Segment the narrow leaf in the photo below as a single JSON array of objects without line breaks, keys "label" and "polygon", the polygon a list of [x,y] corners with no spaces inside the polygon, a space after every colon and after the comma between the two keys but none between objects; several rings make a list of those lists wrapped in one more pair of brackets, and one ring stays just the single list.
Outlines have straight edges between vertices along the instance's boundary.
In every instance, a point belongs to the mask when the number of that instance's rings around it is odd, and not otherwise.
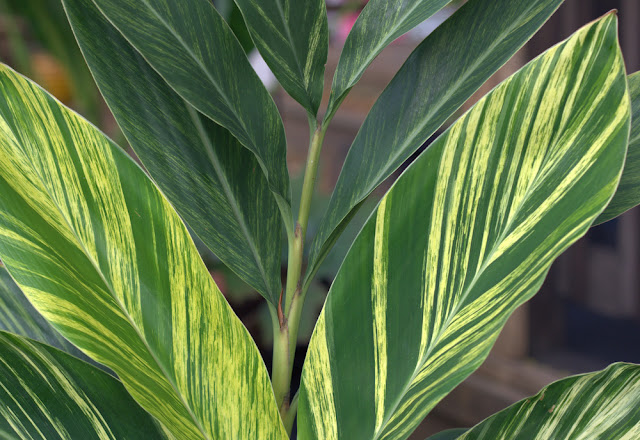
[{"label": "narrow leaf", "polygon": [[243,15],[253,40],[263,57],[284,89],[315,118],[321,101],[324,84],[324,69],[328,53],[328,27],[325,0],[235,0]]},{"label": "narrow leaf", "polygon": [[352,145],[348,154],[326,214],[311,249],[309,269],[306,278],[308,282],[348,220],[350,214],[366,197],[429,139],[439,127],[537,31],[561,4],[562,0],[471,0],[419,45],[374,105]]},{"label": "narrow leaf", "polygon": [[27,439],[44,438],[48,440],[61,439],[153,439],[167,438],[150,415],[143,410],[131,397],[119,381],[106,373],[63,352],[43,344],[0,331],[0,433],[3,438]]},{"label": "narrow leaf", "polygon": [[620,215],[630,209],[640,204],[640,72],[636,72],[628,77],[629,92],[631,100],[632,110],[632,121],[631,132],[626,161],[621,180],[615,195],[605,211],[599,216],[595,223],[598,224],[608,221]]},{"label": "narrow leaf", "polygon": [[254,156],[247,150],[225,129],[200,114],[171,89],[165,82],[102,15],[91,0],[64,0],[65,9],[84,55],[106,100],[130,143],[154,179],[181,215],[208,247],[228,266],[275,305],[281,292],[280,267],[281,226],[277,205]]},{"label": "narrow leaf", "polygon": [[564,439],[640,439],[640,365],[620,364],[613,364],[604,371],[572,377],[558,381],[545,388],[537,395],[524,400],[490,417],[459,437],[459,440],[546,440],[551,438]]},{"label": "narrow leaf", "polygon": [[36,309],[68,339],[87,354],[115,371],[133,397],[177,438],[197,439],[238,438],[280,439],[285,436],[265,366],[252,339],[216,287],[178,215],[138,165],[97,130],[32,83],[3,65],[0,72],[0,256],[14,279]]},{"label": "narrow leaf", "polygon": [[628,140],[630,117],[623,61],[616,38],[617,18],[611,13],[540,56],[485,97],[418,158],[396,182],[362,230],[341,267],[316,326],[303,370],[298,425],[301,439],[405,439],[439,401],[482,363],[511,312],[537,292],[553,260],[582,235],[611,199],[621,173]]},{"label": "narrow leaf", "polygon": [[289,180],[286,161],[286,143],[283,124],[273,100],[252,68],[240,44],[229,27],[209,0],[191,0],[187,2],[177,2],[173,0],[92,0],[109,20],[178,94],[202,113],[227,129],[247,148],[255,154],[274,194],[289,227],[291,222]]},{"label": "narrow leaf", "polygon": [[344,45],[334,77],[326,119],[331,118],[350,90],[359,80],[370,63],[381,53],[384,48],[396,39],[433,15],[452,1],[450,0],[370,0],[362,11],[347,38]]},{"label": "narrow leaf", "polygon": [[451,429],[449,430],[443,431],[428,438],[427,440],[455,440],[459,438],[463,434],[468,430],[464,429]]}]

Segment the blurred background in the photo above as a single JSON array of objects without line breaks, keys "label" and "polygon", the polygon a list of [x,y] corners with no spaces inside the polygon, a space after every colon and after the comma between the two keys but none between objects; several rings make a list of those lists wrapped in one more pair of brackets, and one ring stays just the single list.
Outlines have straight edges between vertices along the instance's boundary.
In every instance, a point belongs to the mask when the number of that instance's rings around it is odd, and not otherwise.
[{"label": "blurred background", "polygon": [[[446,428],[470,426],[512,403],[536,392],[551,381],[572,374],[600,369],[615,361],[640,362],[640,210],[635,209],[612,221],[594,228],[555,262],[540,293],[513,315],[485,364],[440,404],[411,438],[420,439]],[[59,0],[0,0],[0,59],[31,78],[93,122],[133,155],[99,93],[76,45]],[[309,236],[313,235],[326,206],[350,145],[373,103],[414,48],[462,4],[457,0],[387,48],[373,63],[339,110],[329,130],[321,157],[319,182],[312,209]],[[531,41],[473,96],[458,116],[482,96],[537,55],[567,37],[580,27],[613,9],[619,9],[621,43],[629,74],[640,69],[640,2],[636,0],[566,0],[563,6]],[[306,112],[281,90],[254,49],[241,17],[231,0],[214,0],[214,4],[232,27],[264,82],[272,91],[283,116],[289,144],[289,168],[294,180],[294,200],[301,184],[309,137]],[[271,323],[266,305],[261,297],[226,268],[203,246],[199,246],[204,260],[222,291],[255,338],[269,366],[271,354]],[[323,266],[308,296],[300,334],[293,381],[298,381],[308,340],[329,288],[351,241],[381,196],[397,176],[398,171],[370,197]],[[343,42],[365,3],[359,0],[327,0],[331,38],[323,109],[326,105],[333,72],[337,64]]]}]

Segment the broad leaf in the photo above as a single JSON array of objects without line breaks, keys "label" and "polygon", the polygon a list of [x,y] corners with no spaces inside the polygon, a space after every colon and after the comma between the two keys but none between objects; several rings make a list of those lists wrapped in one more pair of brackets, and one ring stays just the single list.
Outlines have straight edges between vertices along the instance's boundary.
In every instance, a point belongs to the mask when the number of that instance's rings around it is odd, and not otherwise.
[{"label": "broad leaf", "polygon": [[577,439],[640,439],[640,365],[620,364],[613,364],[604,371],[572,377],[558,381],[545,388],[537,395],[524,400],[490,417],[459,437],[458,440],[545,440],[553,438],[570,440]]},{"label": "broad leaf", "polygon": [[455,440],[459,438],[463,434],[468,430],[464,429],[451,429],[449,430],[443,431],[428,438],[427,440]]},{"label": "broad leaf", "polygon": [[311,249],[309,269],[306,278],[307,284],[349,220],[352,213],[367,196],[430,138],[442,124],[534,34],[560,5],[562,0],[471,0],[419,45],[374,105],[349,151],[326,214]]},{"label": "broad leaf", "polygon": [[106,100],[130,143],[154,179],[181,215],[208,247],[228,266],[273,303],[277,304],[281,288],[280,258],[281,230],[278,208],[255,158],[228,131],[200,114],[173,91],[102,15],[91,0],[63,0],[68,16],[84,55]]},{"label": "broad leaf", "polygon": [[616,217],[630,209],[640,204],[640,72],[628,76],[629,91],[632,108],[632,124],[627,156],[623,174],[618,188],[614,197],[604,212],[596,219],[596,224],[603,223]]},{"label": "broad leaf", "polygon": [[325,119],[331,118],[352,87],[357,83],[370,63],[379,55],[386,46],[399,37],[433,15],[452,1],[449,0],[370,0],[362,11],[347,38],[344,45],[336,71],[334,75],[330,99]]},{"label": "broad leaf", "polygon": [[235,0],[243,15],[252,38],[263,57],[284,89],[307,110],[310,115],[315,117],[321,101],[324,84],[324,69],[328,53],[328,30],[325,0]]},{"label": "broad leaf", "polygon": [[362,230],[337,275],[315,329],[303,369],[298,424],[301,439],[404,439],[438,402],[482,363],[511,312],[537,292],[553,260],[582,235],[611,199],[621,174],[628,140],[630,117],[623,61],[616,39],[616,17],[611,13],[539,57],[486,96],[419,157],[396,182]]},{"label": "broad leaf", "polygon": [[134,401],[120,382],[104,372],[65,353],[43,344],[0,331],[0,432],[2,438],[31,439],[159,439],[168,437],[150,416]]},{"label": "broad leaf", "polygon": [[273,100],[252,68],[240,44],[229,27],[209,0],[191,0],[183,3],[172,0],[93,0],[101,11],[179,95],[201,112],[230,131],[241,143],[255,154],[280,207],[287,225],[291,228],[290,197],[289,180],[286,161],[286,143],[283,124]]},{"label": "broad leaf", "polygon": [[139,404],[154,416],[177,438],[244,438],[279,439],[285,436],[266,369],[256,346],[215,285],[178,215],[137,164],[92,126],[33,84],[3,65],[0,72],[0,255],[9,272],[36,309],[75,345],[96,360],[113,369]]}]

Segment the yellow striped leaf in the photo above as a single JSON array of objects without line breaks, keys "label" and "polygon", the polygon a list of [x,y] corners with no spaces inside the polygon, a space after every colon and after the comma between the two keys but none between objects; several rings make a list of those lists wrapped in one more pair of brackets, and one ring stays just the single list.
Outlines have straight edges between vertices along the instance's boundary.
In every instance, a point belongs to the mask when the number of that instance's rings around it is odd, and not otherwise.
[{"label": "yellow striped leaf", "polygon": [[583,234],[611,199],[621,174],[629,135],[630,113],[623,62],[617,41],[617,18],[611,13],[534,60],[487,95],[419,157],[395,183],[361,231],[335,279],[313,335],[303,370],[298,420],[299,439],[368,439],[385,440],[406,438],[438,402],[482,363],[511,312],[537,292],[553,260]]},{"label": "yellow striped leaf", "polygon": [[235,0],[244,18],[252,38],[263,57],[285,90],[306,109],[312,117],[316,116],[320,103],[324,86],[324,73],[328,52],[328,27],[325,0]]},{"label": "yellow striped leaf", "polygon": [[277,440],[285,437],[267,372],[256,346],[212,280],[183,224],[169,203],[134,161],[92,126],[37,86],[3,65],[0,72],[0,256],[17,284],[40,313],[82,351],[115,371],[133,397],[178,439],[256,438]]},{"label": "yellow striped leaf", "polygon": [[45,440],[92,439],[108,440],[141,439],[160,439],[169,438],[155,420],[132,399],[120,381],[88,364],[49,346],[0,331],[0,436],[4,439]]},{"label": "yellow striped leaf", "polygon": [[627,156],[622,176],[620,183],[612,200],[605,210],[598,218],[595,223],[598,224],[603,223],[620,215],[630,209],[640,204],[640,71],[628,76],[628,84],[632,107],[632,124]]},{"label": "yellow striped leaf", "polygon": [[457,438],[459,440],[546,440],[551,439],[574,440],[634,440],[640,438],[640,366],[620,363],[612,365],[603,371],[572,377],[558,381],[546,387],[535,396],[530,397],[492,416]]}]

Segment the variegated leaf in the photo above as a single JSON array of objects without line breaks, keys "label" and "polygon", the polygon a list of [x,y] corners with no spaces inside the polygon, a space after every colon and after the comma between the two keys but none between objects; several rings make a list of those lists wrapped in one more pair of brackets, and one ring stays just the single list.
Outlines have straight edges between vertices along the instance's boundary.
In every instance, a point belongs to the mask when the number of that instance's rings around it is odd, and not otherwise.
[{"label": "variegated leaf", "polygon": [[545,388],[537,395],[524,400],[492,416],[457,438],[461,440],[545,440],[552,439],[575,440],[634,440],[640,438],[640,366],[620,363],[612,365],[603,371],[572,377],[558,381]]},{"label": "variegated leaf", "polygon": [[629,91],[631,99],[632,109],[632,124],[627,156],[624,169],[621,180],[615,195],[605,211],[596,219],[596,224],[603,223],[620,215],[630,209],[640,204],[640,71],[628,76]]},{"label": "variegated leaf", "polygon": [[52,98],[49,94],[3,65],[0,70],[0,258],[36,309],[68,339],[93,358],[114,370],[133,397],[178,439],[248,438],[277,439],[285,438],[267,372],[255,344],[214,283],[178,215],[140,167],[96,129]]},{"label": "variegated leaf", "polygon": [[561,4],[563,0],[470,0],[448,20],[418,46],[377,101],[367,117],[349,151],[328,208],[311,248],[309,267],[306,277],[306,285],[310,282],[322,261],[362,201],[426,142],[486,80],[490,78],[545,22]]},{"label": "variegated leaf", "polygon": [[98,369],[52,347],[0,331],[0,436],[4,439],[22,439],[26,440],[41,439],[51,440],[84,439],[117,440],[130,439],[163,439],[168,438],[156,421],[137,404],[118,380]]},{"label": "variegated leaf", "polygon": [[243,15],[252,38],[263,57],[284,89],[307,110],[312,117],[316,116],[321,101],[324,84],[324,73],[328,52],[328,27],[325,0],[235,0]]},{"label": "variegated leaf", "polygon": [[106,100],[127,138],[146,168],[181,215],[200,238],[225,264],[276,305],[281,291],[281,267],[280,251],[282,235],[278,208],[255,157],[246,149],[225,129],[200,114],[171,89],[165,82],[102,15],[91,0],[63,0],[67,14],[84,55]]},{"label": "variegated leaf", "polygon": [[611,13],[533,61],[486,96],[419,157],[396,182],[362,230],[337,275],[315,329],[303,370],[298,421],[300,439],[368,439],[385,440],[406,438],[438,402],[482,363],[511,312],[537,292],[553,260],[583,234],[611,199],[621,173],[629,135],[630,111],[622,57],[617,42],[617,19]]},{"label": "variegated leaf", "polygon": [[292,222],[290,206],[290,188],[286,160],[286,142],[283,123],[273,100],[252,68],[240,44],[227,24],[213,6],[210,0],[193,0],[178,2],[174,0],[92,0],[108,19],[177,93],[202,113],[230,131],[243,145],[254,153],[276,198],[288,228],[292,230]]}]

